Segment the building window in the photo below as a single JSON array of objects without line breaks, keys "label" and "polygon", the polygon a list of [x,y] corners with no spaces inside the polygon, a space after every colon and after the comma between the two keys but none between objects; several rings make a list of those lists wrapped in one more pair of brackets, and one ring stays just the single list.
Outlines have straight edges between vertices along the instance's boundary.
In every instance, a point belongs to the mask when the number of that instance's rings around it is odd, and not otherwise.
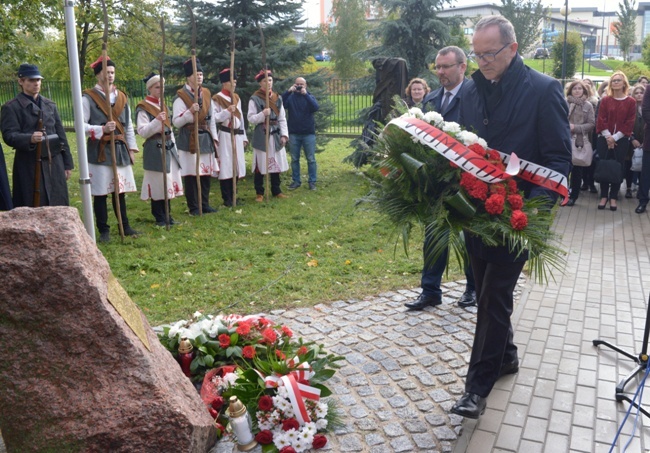
[{"label": "building window", "polygon": [[474,32],[473,28],[464,28],[464,34],[467,35],[473,35],[474,33]]}]

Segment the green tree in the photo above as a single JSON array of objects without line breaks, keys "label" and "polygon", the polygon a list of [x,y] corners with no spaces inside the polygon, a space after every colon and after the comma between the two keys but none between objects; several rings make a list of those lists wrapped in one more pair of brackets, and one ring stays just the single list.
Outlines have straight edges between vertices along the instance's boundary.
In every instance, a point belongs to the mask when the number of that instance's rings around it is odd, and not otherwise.
[{"label": "green tree", "polygon": [[646,36],[643,42],[642,53],[642,59],[645,65],[650,68],[650,35]]},{"label": "green tree", "polygon": [[619,46],[622,52],[626,61],[629,60],[629,55],[635,42],[636,26],[635,20],[638,14],[636,8],[635,0],[623,0],[619,5],[619,11],[617,12],[618,20],[614,25],[614,34],[619,41]]},{"label": "green tree", "polygon": [[519,46],[519,52],[522,54],[534,46],[538,40],[541,32],[540,25],[545,17],[548,13],[548,9],[543,6],[541,0],[501,0],[501,14],[513,24]]},{"label": "green tree", "polygon": [[434,61],[437,51],[448,44],[450,40],[451,29],[460,23],[459,17],[441,18],[437,14],[447,2],[446,0],[377,0],[388,14],[388,18],[380,23],[371,33],[381,39],[381,44],[361,53],[365,58],[383,57],[401,57],[407,61],[410,77],[422,76],[430,79],[431,74],[428,68],[428,64]]},{"label": "green tree", "polygon": [[49,26],[53,29],[60,28],[63,15],[60,6],[60,1],[54,0],[27,1],[23,0],[3,0],[0,4],[0,59],[0,75],[3,79],[14,78],[19,64],[28,61],[32,62],[34,57],[32,50],[34,43],[44,40]]},{"label": "green tree", "polygon": [[[577,71],[582,54],[582,42],[579,34],[575,32],[570,32],[567,34],[566,65],[566,69],[565,73],[567,78],[571,79]],[[553,61],[553,76],[557,78],[562,78],[563,49],[564,39],[564,34],[560,34],[551,47],[551,54]]]},{"label": "green tree", "polygon": [[332,11],[335,21],[335,25],[329,27],[328,39],[329,47],[332,51],[335,70],[341,78],[353,78],[363,75],[365,68],[365,62],[355,54],[366,48],[366,34],[368,29],[363,2],[362,0],[335,0]]},{"label": "green tree", "polygon": [[[274,72],[274,78],[280,80],[299,67],[318,50],[318,44],[313,42],[297,42],[292,36],[292,31],[299,27],[304,21],[301,16],[301,4],[292,0],[269,0],[262,2],[251,0],[227,0],[216,3],[200,2],[191,2],[196,21],[197,31],[197,55],[203,67],[206,81],[218,84],[218,72],[230,65],[231,34],[234,26],[236,51],[235,60],[235,69],[238,79],[237,89],[242,96],[243,102],[247,102],[248,96],[259,87],[253,78],[262,68],[262,55],[260,26],[263,30],[265,45],[267,66]],[[175,28],[177,44],[186,49],[185,58],[189,57],[192,37],[192,31],[187,8],[184,2],[177,1],[177,8],[179,23]],[[175,67],[180,77],[182,70],[181,65],[182,59],[175,59]]]}]

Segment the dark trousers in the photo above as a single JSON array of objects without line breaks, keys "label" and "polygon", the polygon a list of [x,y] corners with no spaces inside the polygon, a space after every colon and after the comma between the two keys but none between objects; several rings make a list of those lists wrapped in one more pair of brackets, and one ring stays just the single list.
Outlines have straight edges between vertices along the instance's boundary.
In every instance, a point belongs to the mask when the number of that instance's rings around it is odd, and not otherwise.
[{"label": "dark trousers", "polygon": [[517,349],[513,341],[513,330],[510,318],[513,311],[513,292],[525,262],[507,263],[492,263],[471,255],[470,258],[475,278],[478,306],[477,321],[469,367],[466,379],[466,392],[478,394],[483,397],[488,396],[499,376],[501,366],[505,363],[511,363],[517,359]]},{"label": "dark trousers", "polygon": [[[600,160],[613,159],[617,160],[621,164],[621,168],[624,169],[624,161],[629,149],[630,141],[628,137],[624,137],[617,141],[614,149],[608,149],[605,137],[599,136],[597,143],[598,154]],[[621,184],[620,182],[614,184],[600,183],[600,194],[601,198],[607,198],[617,200]],[[623,174],[621,176],[622,179]]]},{"label": "dark trousers", "polygon": [[[422,294],[426,296],[434,297],[440,300],[442,296],[441,286],[443,274],[446,268],[449,252],[447,248],[437,259],[432,262],[427,258],[434,246],[434,241],[430,234],[425,232],[423,251],[424,266],[423,266],[421,282],[422,290]],[[475,282],[473,272],[469,262],[464,268],[464,270],[467,282],[466,287],[466,291],[475,291]]]},{"label": "dark trousers", "polygon": [[[576,200],[579,196],[581,187],[581,183],[583,179],[583,175],[586,169],[590,167],[582,167],[573,165],[571,170],[570,179],[570,198]],[[586,180],[585,178],[585,184],[588,184]]]},{"label": "dark trousers", "polygon": [[[275,196],[282,193],[280,186],[281,181],[279,173],[270,173],[271,191],[272,195]],[[264,195],[264,184],[265,176],[256,170],[254,176],[254,184],[255,190],[257,195]]]},{"label": "dark trousers", "polygon": [[233,205],[233,179],[233,178],[220,180],[220,187],[224,206],[229,207]]},{"label": "dark trousers", "polygon": [[[165,215],[165,200],[151,200],[151,212],[155,219],[156,223],[166,222]],[[171,200],[168,200],[168,207],[170,220],[171,222]]]},{"label": "dark trousers", "polygon": [[650,200],[649,194],[650,188],[650,151],[644,151],[642,161],[642,166],[640,174],[639,187],[638,195],[637,196],[639,200],[639,204],[643,205],[647,205]]},{"label": "dark trousers", "polygon": [[[94,196],[93,205],[97,226],[100,233],[107,232],[111,229],[108,224],[107,195],[102,196]],[[127,218],[125,196],[124,192],[119,194],[120,211],[123,228],[126,229],[129,225],[128,216]],[[113,210],[117,219],[117,211],[114,193],[112,199]]]},{"label": "dark trousers", "polygon": [[[194,214],[199,212],[198,189],[197,187],[196,176],[183,176],[184,190],[189,211]],[[201,204],[203,211],[209,206],[209,197],[211,182],[211,176],[200,176],[201,192]]]}]

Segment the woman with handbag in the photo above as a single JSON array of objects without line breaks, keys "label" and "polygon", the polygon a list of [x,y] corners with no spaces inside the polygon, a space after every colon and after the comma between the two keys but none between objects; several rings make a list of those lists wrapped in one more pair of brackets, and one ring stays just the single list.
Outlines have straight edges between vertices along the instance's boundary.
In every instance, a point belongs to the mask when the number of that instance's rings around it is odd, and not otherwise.
[{"label": "woman with handbag", "polygon": [[[639,83],[631,89],[631,94],[637,103],[636,118],[631,139],[631,143],[625,163],[625,171],[626,191],[625,198],[633,198],[632,187],[639,182],[640,171],[632,168],[633,158],[636,150],[641,149],[644,139],[644,123],[641,111],[642,103],[646,88],[645,85]],[[636,151],[641,153],[642,156],[642,151]]]},{"label": "woman with handbag", "polygon": [[618,195],[623,177],[623,164],[628,151],[636,116],[636,101],[628,95],[629,83],[627,78],[623,72],[617,71],[611,76],[606,95],[601,101],[596,122],[596,130],[598,134],[597,149],[600,160],[596,168],[594,178],[600,185],[601,198],[597,209],[604,210],[609,200],[611,211],[616,211]]},{"label": "woman with handbag", "polygon": [[593,154],[593,150],[589,139],[591,133],[595,126],[595,122],[593,105],[589,102],[588,98],[589,90],[582,81],[578,80],[572,82],[567,86],[566,93],[569,106],[569,120],[571,132],[573,164],[570,177],[570,196],[566,206],[573,206],[578,198],[580,193],[581,182],[583,178],[583,170],[591,165]]}]

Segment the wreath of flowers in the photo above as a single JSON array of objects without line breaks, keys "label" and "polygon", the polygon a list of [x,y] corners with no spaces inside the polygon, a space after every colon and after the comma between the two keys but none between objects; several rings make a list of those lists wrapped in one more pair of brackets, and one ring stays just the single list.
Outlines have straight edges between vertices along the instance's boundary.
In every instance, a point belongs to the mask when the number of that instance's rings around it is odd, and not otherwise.
[{"label": "wreath of flowers", "polygon": [[[554,269],[561,270],[564,266],[564,252],[557,244],[557,237],[551,230],[553,214],[547,197],[524,198],[515,178],[509,177],[494,183],[486,183],[470,173],[459,168],[456,164],[398,126],[389,123],[378,137],[375,151],[376,186],[367,198],[396,228],[407,251],[413,225],[422,225],[427,233],[434,239],[432,248],[426,251],[430,263],[449,247],[459,261],[467,259],[462,232],[480,237],[487,246],[506,246],[517,256],[528,254],[528,264],[534,278],[546,282]],[[419,108],[412,108],[404,113],[402,117],[420,119],[440,130],[464,145],[501,172],[506,172],[509,156],[489,148],[483,139],[453,122],[445,122],[438,112],[423,113]]]}]

